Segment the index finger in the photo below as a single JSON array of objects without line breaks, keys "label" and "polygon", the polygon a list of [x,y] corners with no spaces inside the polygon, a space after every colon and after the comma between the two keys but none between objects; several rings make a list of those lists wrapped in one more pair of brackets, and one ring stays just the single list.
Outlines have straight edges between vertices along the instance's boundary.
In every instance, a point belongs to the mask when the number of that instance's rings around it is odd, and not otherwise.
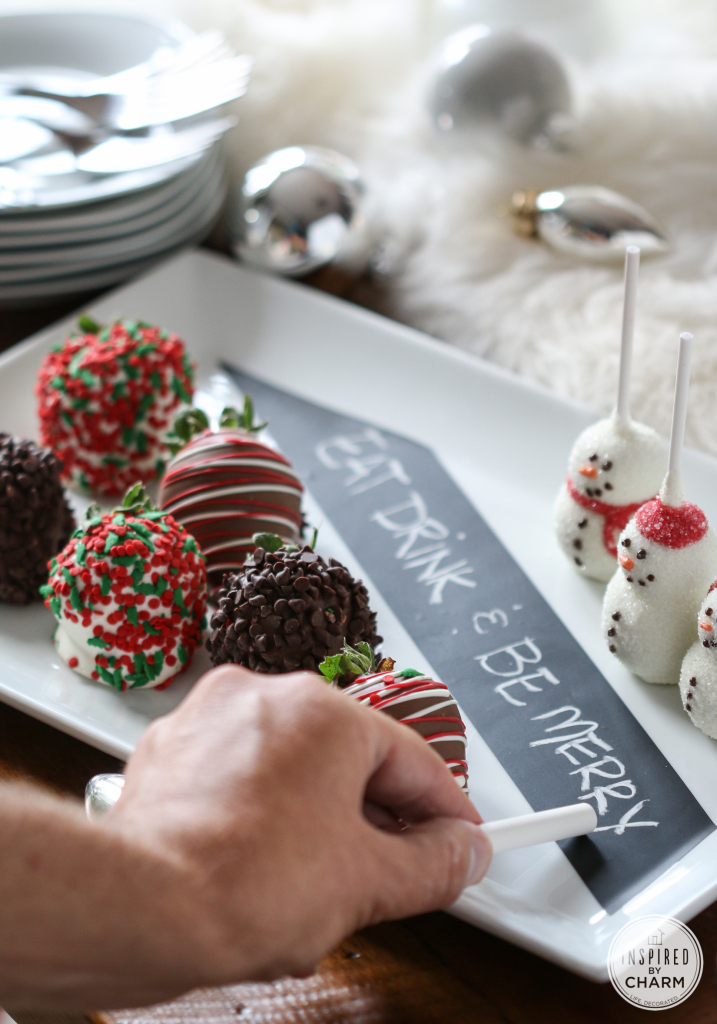
[{"label": "index finger", "polygon": [[365,724],[373,731],[375,748],[374,769],[366,784],[365,799],[388,809],[397,817],[410,824],[421,822],[437,817],[458,818],[478,824],[482,824],[482,818],[441,757],[413,730],[372,709],[359,707],[369,720]]}]

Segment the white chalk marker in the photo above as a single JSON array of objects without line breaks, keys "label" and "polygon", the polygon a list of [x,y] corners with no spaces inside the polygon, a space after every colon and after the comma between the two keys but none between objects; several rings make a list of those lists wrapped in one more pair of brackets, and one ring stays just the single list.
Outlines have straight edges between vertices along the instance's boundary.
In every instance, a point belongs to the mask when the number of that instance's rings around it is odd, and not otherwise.
[{"label": "white chalk marker", "polygon": [[593,806],[585,802],[486,823],[481,828],[490,840],[494,854],[548,842],[566,839],[589,834],[597,827],[598,820],[596,812]]}]

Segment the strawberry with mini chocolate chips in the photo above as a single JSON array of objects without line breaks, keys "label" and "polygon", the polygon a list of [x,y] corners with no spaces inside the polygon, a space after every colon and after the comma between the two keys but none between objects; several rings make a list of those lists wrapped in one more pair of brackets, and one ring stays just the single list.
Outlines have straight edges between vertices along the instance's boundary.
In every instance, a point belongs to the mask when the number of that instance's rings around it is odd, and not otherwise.
[{"label": "strawberry with mini chocolate chips", "polygon": [[363,639],[372,649],[382,641],[376,633],[376,614],[370,610],[367,590],[361,581],[356,581],[345,567],[332,558],[327,564],[310,546],[283,545],[281,538],[270,534],[256,534],[253,541],[258,547],[239,573],[227,575],[217,594],[219,608],[210,621],[211,631],[206,645],[215,665],[231,662],[244,665],[255,671],[273,674],[303,669],[313,671],[324,658],[339,653],[346,641],[354,645]]}]

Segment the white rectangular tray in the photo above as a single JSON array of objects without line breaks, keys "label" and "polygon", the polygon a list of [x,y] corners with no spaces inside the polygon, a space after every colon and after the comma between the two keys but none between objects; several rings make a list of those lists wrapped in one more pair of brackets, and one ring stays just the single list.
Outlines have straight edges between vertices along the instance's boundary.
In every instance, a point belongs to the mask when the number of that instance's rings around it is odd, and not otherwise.
[{"label": "white rectangular tray", "polygon": [[[208,252],[189,252],[88,308],[100,320],[120,315],[159,323],[183,336],[198,367],[198,386],[204,390],[222,358],[267,381],[341,412],[361,418],[430,446],[714,820],[717,815],[717,747],[688,722],[675,687],[651,687],[634,678],[607,653],[598,629],[602,587],[577,576],[559,552],[552,538],[551,516],[554,497],[564,477],[568,452],[577,433],[593,418],[587,412],[471,356],[390,321],[300,285],[255,274]],[[555,843],[498,856],[484,881],[466,892],[452,909],[457,915],[592,979],[606,980],[606,952],[613,935],[629,918],[655,912],[688,920],[717,897],[717,832],[711,835],[616,914],[605,914]],[[82,679],[59,662],[51,641],[54,618],[41,606],[20,609],[0,605],[0,699],[112,754],[127,758],[150,720],[174,707],[210,661],[199,651],[191,670],[166,691],[118,692]],[[33,388],[38,364],[49,347],[60,342],[75,318],[69,318],[0,356],[0,428],[33,438],[37,433]],[[469,759],[472,798],[487,821],[531,810],[525,799],[475,730],[470,728]],[[339,558],[367,582],[387,649],[404,663],[430,667],[329,522],[323,523],[320,552]],[[685,462],[686,493],[717,522],[717,461],[688,451]],[[316,523],[323,515],[308,495],[309,517]]]}]

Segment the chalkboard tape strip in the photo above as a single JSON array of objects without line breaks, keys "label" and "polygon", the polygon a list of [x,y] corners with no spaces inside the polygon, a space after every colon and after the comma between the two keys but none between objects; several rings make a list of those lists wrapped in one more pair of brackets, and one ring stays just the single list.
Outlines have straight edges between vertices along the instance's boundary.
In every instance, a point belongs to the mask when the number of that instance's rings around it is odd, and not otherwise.
[{"label": "chalkboard tape strip", "polygon": [[597,826],[598,819],[595,809],[587,803],[577,803],[530,814],[486,823],[482,827],[483,832],[489,837],[494,853],[498,853],[548,842],[590,834]]}]

